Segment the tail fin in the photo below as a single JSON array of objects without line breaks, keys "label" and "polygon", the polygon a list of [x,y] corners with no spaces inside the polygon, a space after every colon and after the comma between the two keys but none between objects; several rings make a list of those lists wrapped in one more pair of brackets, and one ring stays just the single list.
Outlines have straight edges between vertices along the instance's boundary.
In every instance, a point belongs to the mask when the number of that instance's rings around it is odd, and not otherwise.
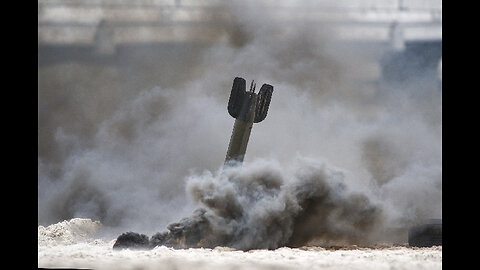
[{"label": "tail fin", "polygon": [[263,84],[258,94],[257,100],[257,104],[255,110],[255,114],[254,123],[257,123],[262,121],[266,118],[273,91],[273,86],[268,84]]},{"label": "tail fin", "polygon": [[236,77],[233,82],[233,84],[228,104],[228,111],[231,116],[235,118],[237,118],[240,112],[242,104],[243,97],[246,95],[246,83],[245,79],[244,79],[240,77]]}]

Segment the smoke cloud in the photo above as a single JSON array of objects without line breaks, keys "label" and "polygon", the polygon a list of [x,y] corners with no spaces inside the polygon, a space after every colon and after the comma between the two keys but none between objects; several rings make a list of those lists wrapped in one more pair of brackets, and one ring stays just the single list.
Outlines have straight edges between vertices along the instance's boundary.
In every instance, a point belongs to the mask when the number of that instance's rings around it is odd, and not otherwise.
[{"label": "smoke cloud", "polygon": [[347,191],[342,173],[331,169],[324,164],[319,164],[313,161],[303,159],[294,161],[292,168],[283,169],[276,161],[259,160],[245,167],[226,168],[214,174],[206,172],[200,176],[191,176],[188,181],[187,190],[197,203],[203,206],[195,211],[193,216],[181,220],[168,226],[169,231],[152,236],[152,245],[165,245],[184,248],[189,247],[207,247],[226,246],[244,250],[261,248],[274,249],[285,245],[299,247],[316,241],[316,243],[323,243],[347,241],[359,243],[368,243],[370,233],[381,221],[381,209],[371,203],[365,195]]},{"label": "smoke cloud", "polygon": [[[153,235],[151,240],[176,246],[229,246],[241,249],[304,245],[315,242],[363,243],[378,240],[382,231],[413,225],[428,218],[441,218],[442,201],[441,92],[423,76],[416,80],[395,84],[366,82],[365,78],[376,72],[375,64],[381,61],[387,50],[380,45],[345,44],[330,38],[335,29],[300,21],[292,27],[277,24],[268,9],[256,9],[256,2],[244,1],[221,4],[232,14],[224,35],[214,35],[211,44],[166,44],[159,50],[151,48],[136,51],[132,48],[118,48],[114,63],[62,62],[39,65],[38,115],[38,224],[49,224],[75,217],[86,217],[99,220],[110,228],[113,234],[133,230]],[[267,118],[261,124],[254,124],[243,167],[219,170],[224,160],[233,123],[226,109],[232,82],[236,76],[261,83],[269,83],[275,87]],[[158,233],[167,227],[169,232]]]}]

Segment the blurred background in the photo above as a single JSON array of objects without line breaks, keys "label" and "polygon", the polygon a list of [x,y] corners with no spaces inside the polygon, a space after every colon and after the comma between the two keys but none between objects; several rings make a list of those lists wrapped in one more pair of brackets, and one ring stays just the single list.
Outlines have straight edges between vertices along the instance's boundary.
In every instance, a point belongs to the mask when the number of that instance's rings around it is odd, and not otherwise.
[{"label": "blurred background", "polygon": [[[217,42],[226,42],[236,46],[242,46],[248,39],[239,24],[235,12],[229,3],[236,1],[202,0],[134,0],[130,1],[114,0],[38,0],[38,54],[39,72],[67,63],[87,64],[94,66],[100,66],[128,75],[129,87],[151,87],[159,83],[174,84],[182,81],[182,73],[170,68],[170,73],[156,67],[171,59],[185,58],[193,62],[199,55],[197,51]],[[269,14],[269,22],[285,28],[291,28],[311,26],[321,28],[327,26],[334,30],[330,38],[341,40],[347,43],[360,43],[364,46],[380,48],[384,59],[374,64],[376,70],[365,79],[373,80],[404,81],[415,75],[408,72],[409,66],[404,66],[402,74],[392,75],[391,70],[399,58],[407,58],[402,64],[422,67],[426,73],[431,73],[432,80],[441,80],[442,0],[331,0],[317,1],[281,0],[279,1],[261,1],[257,3],[237,3],[235,10],[247,9],[264,10]],[[44,87],[42,78],[40,88]]]}]

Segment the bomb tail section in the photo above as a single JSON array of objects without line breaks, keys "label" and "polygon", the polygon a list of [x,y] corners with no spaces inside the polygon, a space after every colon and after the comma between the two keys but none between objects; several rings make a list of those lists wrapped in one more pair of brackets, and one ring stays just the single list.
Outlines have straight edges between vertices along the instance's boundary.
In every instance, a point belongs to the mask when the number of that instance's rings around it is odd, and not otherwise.
[{"label": "bomb tail section", "polygon": [[273,86],[268,84],[263,84],[258,94],[255,93],[256,83],[252,80],[249,91],[246,91],[246,81],[240,77],[236,77],[234,80],[227,108],[230,115],[236,119],[234,125],[225,161],[225,164],[242,163],[245,155],[253,123],[258,123],[264,120],[266,117],[273,91]]}]

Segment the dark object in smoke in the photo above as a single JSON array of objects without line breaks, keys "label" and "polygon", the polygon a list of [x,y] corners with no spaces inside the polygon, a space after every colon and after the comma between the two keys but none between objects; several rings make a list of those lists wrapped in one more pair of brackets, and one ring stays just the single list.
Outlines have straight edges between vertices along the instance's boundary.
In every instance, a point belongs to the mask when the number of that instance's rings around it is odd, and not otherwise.
[{"label": "dark object in smoke", "polygon": [[131,232],[124,233],[118,237],[112,249],[124,249],[128,248],[135,249],[151,249],[157,246],[165,246],[180,249],[194,247],[215,247],[216,245],[201,240],[204,234],[212,234],[209,231],[210,225],[207,219],[204,217],[205,209],[200,208],[195,211],[193,216],[188,218],[184,218],[178,222],[168,225],[168,232],[160,232],[155,234],[149,239],[147,235]]},{"label": "dark object in smoke", "polygon": [[131,232],[126,232],[119,236],[113,246],[113,249],[123,249],[127,248],[136,249],[146,249],[150,248],[148,236],[142,234]]},{"label": "dark object in smoke", "polygon": [[[182,219],[178,222],[170,224],[167,228],[169,232],[156,233],[151,237],[150,242],[151,247],[160,246],[162,245],[175,248],[204,247],[213,247],[216,245],[210,245],[207,243],[201,241],[205,234],[210,234],[210,225],[208,220],[205,216],[206,210],[201,208],[194,211],[194,213],[191,217]],[[198,244],[202,242],[202,245]]]},{"label": "dark object in smoke", "polygon": [[442,220],[440,219],[438,220],[431,220],[427,223],[410,228],[408,232],[408,242],[409,246],[422,247],[442,246]]},{"label": "dark object in smoke", "polygon": [[226,157],[225,164],[232,164],[232,161],[243,162],[244,157],[253,123],[258,123],[264,120],[267,114],[273,90],[273,86],[268,84],[263,84],[258,94],[255,93],[255,88],[256,84],[252,81],[249,92],[246,91],[246,81],[240,77],[236,77],[234,80],[227,108],[230,115],[236,119],[234,125]]}]

